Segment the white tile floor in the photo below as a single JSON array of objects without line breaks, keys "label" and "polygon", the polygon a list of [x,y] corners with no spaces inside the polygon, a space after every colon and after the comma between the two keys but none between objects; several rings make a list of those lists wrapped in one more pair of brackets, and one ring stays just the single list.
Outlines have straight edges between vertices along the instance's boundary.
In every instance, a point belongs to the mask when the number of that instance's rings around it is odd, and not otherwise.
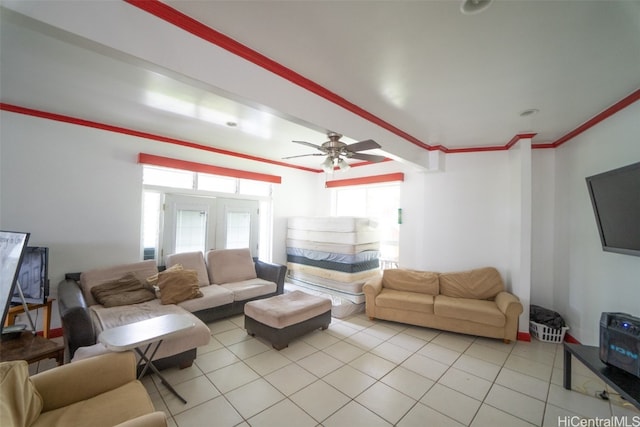
[{"label": "white tile floor", "polygon": [[515,426],[546,426],[579,425],[568,423],[569,417],[609,419],[626,416],[627,423],[640,423],[640,413],[610,390],[612,398],[607,402],[595,396],[607,386],[574,358],[573,367],[573,392],[562,388],[563,360],[562,346],[538,341],[505,344],[499,340],[456,334],[384,321],[371,321],[362,313],[343,319],[334,319],[326,331],[317,330],[291,343],[288,348],[278,351],[262,340],[248,336],[243,328],[243,315],[209,324],[213,336],[209,345],[198,349],[198,356],[193,366],[183,370],[173,369],[165,371],[166,377],[189,402],[181,404],[154,376],[143,379],[157,409],[167,412],[170,426],[272,426],[276,427],[333,426]]}]

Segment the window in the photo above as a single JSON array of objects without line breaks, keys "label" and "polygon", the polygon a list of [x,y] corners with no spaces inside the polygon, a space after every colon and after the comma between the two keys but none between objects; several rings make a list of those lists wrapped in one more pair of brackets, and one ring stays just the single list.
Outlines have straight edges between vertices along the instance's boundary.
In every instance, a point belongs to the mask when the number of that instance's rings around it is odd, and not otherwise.
[{"label": "window", "polygon": [[[144,251],[144,259],[154,259],[161,265],[164,255],[175,252],[202,251],[215,247],[237,248],[251,247],[254,255],[269,261],[271,254],[271,182],[217,175],[145,164],[143,168],[143,178],[144,190],[143,196],[142,239]],[[172,208],[173,204],[168,202],[176,197],[191,198],[192,202]],[[218,210],[197,208],[200,204],[211,206],[226,206]],[[243,207],[246,202],[253,202],[251,209]],[[217,228],[217,223],[225,224],[224,229]]]}]

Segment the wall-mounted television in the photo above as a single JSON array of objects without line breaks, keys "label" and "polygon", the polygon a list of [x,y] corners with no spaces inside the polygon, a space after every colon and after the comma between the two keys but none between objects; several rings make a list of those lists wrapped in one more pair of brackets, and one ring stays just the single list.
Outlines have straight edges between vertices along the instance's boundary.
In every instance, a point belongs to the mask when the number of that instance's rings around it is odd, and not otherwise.
[{"label": "wall-mounted television", "polygon": [[596,222],[600,237],[603,250],[617,253],[640,256],[640,162],[585,178],[595,215]]},{"label": "wall-mounted television", "polygon": [[[49,294],[49,281],[48,274],[49,252],[48,247],[28,246],[25,250],[18,274],[18,281],[24,296],[25,302],[30,303],[42,304],[45,303]],[[12,304],[21,304],[22,300],[16,287],[11,300]]]}]

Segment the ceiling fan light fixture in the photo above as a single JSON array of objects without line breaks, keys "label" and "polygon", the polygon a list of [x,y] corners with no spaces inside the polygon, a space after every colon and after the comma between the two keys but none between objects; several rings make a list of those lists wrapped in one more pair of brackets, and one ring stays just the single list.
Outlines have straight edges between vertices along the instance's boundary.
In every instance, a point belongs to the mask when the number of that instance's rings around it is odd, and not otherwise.
[{"label": "ceiling fan light fixture", "polygon": [[327,173],[332,173],[334,168],[333,159],[334,158],[328,157],[322,162],[321,166],[324,172]]},{"label": "ceiling fan light fixture", "polygon": [[467,15],[471,15],[480,13],[487,9],[491,4],[492,0],[463,0],[460,9],[463,14]]},{"label": "ceiling fan light fixture", "polygon": [[350,165],[342,158],[340,158],[339,162],[338,160],[338,165],[340,169],[340,170],[344,171],[349,169],[350,167]]}]

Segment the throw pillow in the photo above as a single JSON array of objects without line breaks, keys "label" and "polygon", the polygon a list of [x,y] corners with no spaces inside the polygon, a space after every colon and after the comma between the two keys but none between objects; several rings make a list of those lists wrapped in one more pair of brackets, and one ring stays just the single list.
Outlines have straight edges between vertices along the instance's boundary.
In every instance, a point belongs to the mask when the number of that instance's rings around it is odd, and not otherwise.
[{"label": "throw pillow", "polygon": [[39,416],[43,407],[43,400],[29,378],[28,365],[26,361],[11,361],[0,363],[0,397],[0,425],[5,426],[30,426]]},{"label": "throw pillow", "polygon": [[[156,285],[157,287],[159,273],[154,274],[154,275],[147,277],[146,282],[150,287],[152,290]],[[176,264],[164,270],[164,272],[171,271],[179,271],[184,270],[182,264]]]},{"label": "throw pillow", "polygon": [[160,290],[160,298],[162,304],[175,304],[190,299],[203,297],[203,295],[200,289],[196,270],[184,270],[168,271],[169,270],[159,273],[158,278],[158,286]]},{"label": "throw pillow", "polygon": [[95,286],[91,288],[91,293],[98,303],[106,307],[111,307],[135,304],[145,302],[156,298],[154,292],[149,289],[141,282],[136,277],[133,273],[127,273],[124,277]]}]

